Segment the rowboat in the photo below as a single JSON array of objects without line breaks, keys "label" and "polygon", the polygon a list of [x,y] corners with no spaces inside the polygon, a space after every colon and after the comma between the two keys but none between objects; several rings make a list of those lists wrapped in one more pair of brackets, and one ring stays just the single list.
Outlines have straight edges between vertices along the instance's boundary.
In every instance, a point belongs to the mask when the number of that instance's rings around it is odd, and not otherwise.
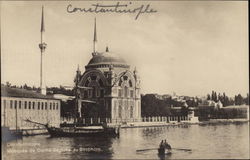
[{"label": "rowboat", "polygon": [[163,148],[158,148],[158,154],[161,155],[167,155],[171,154],[171,150]]}]

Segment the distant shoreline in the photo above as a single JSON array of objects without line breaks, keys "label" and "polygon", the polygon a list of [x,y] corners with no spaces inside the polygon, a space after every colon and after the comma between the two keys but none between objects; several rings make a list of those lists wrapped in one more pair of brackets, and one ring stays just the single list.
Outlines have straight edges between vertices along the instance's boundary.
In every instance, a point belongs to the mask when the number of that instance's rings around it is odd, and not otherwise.
[{"label": "distant shoreline", "polygon": [[172,122],[168,123],[164,122],[140,122],[130,123],[126,125],[122,125],[121,128],[135,128],[152,127],[157,127],[172,126],[176,126],[185,127],[191,125],[202,125],[200,126],[208,125],[225,124],[242,123],[246,123],[250,121],[247,119],[213,119],[209,121],[203,121],[197,122],[191,123],[193,122]]}]

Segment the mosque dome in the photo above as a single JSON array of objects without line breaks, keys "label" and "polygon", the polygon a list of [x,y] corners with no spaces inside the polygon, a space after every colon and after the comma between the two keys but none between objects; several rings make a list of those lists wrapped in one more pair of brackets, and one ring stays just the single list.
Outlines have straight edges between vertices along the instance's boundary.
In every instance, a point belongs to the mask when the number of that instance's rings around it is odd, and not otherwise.
[{"label": "mosque dome", "polygon": [[109,50],[107,49],[106,48],[106,52],[100,53],[96,52],[98,53],[93,54],[93,56],[90,60],[87,66],[86,66],[87,68],[97,66],[97,67],[101,65],[103,66],[104,65],[111,65],[111,64],[115,66],[125,67],[129,67],[128,66],[126,62],[123,58],[119,56],[119,54],[107,51]]}]

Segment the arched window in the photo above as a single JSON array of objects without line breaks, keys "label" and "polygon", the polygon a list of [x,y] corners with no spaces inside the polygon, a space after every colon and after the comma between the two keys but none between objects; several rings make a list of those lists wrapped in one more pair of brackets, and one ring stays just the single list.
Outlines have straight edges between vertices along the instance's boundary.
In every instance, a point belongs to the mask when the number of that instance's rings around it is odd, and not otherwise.
[{"label": "arched window", "polygon": [[31,102],[29,102],[29,109],[31,109]]},{"label": "arched window", "polygon": [[98,80],[100,81],[98,81],[100,86],[103,87],[104,85],[101,79]]},{"label": "arched window", "polygon": [[133,90],[130,90],[130,97],[133,98],[134,97],[134,93]]},{"label": "arched window", "polygon": [[118,116],[120,118],[122,118],[122,106],[119,105]]},{"label": "arched window", "polygon": [[122,89],[118,89],[118,96],[121,97],[122,97]]},{"label": "arched window", "polygon": [[129,80],[129,87],[130,87],[134,86],[132,84],[132,82],[133,81]]},{"label": "arched window", "polygon": [[122,82],[121,78],[118,85],[121,86]]},{"label": "arched window", "polygon": [[127,97],[128,97],[128,87],[126,85],[125,87],[124,90],[125,88],[124,96]]},{"label": "arched window", "polygon": [[133,118],[133,106],[130,106],[130,118]]},{"label": "arched window", "polygon": [[87,80],[85,84],[86,88],[89,84],[89,80]]}]

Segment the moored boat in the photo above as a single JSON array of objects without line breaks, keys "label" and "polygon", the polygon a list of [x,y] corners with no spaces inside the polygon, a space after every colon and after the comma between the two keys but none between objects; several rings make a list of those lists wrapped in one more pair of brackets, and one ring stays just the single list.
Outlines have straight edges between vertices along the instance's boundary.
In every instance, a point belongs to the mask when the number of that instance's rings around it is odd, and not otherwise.
[{"label": "moored boat", "polygon": [[88,136],[105,136],[114,137],[119,136],[119,128],[105,128],[101,126],[95,126],[98,128],[91,128],[83,127],[81,128],[77,127],[71,128],[73,127],[58,128],[54,127],[50,127],[46,126],[47,129],[50,135],[54,137],[71,137]]},{"label": "moored boat", "polygon": [[27,119],[26,121],[28,122],[37,124],[45,126],[45,127],[50,135],[53,137],[69,137],[94,136],[102,136],[115,137],[119,136],[119,132],[120,128],[119,126],[115,127],[108,127],[107,125],[93,126],[74,127],[51,127],[47,124],[44,124],[32,121]]}]

